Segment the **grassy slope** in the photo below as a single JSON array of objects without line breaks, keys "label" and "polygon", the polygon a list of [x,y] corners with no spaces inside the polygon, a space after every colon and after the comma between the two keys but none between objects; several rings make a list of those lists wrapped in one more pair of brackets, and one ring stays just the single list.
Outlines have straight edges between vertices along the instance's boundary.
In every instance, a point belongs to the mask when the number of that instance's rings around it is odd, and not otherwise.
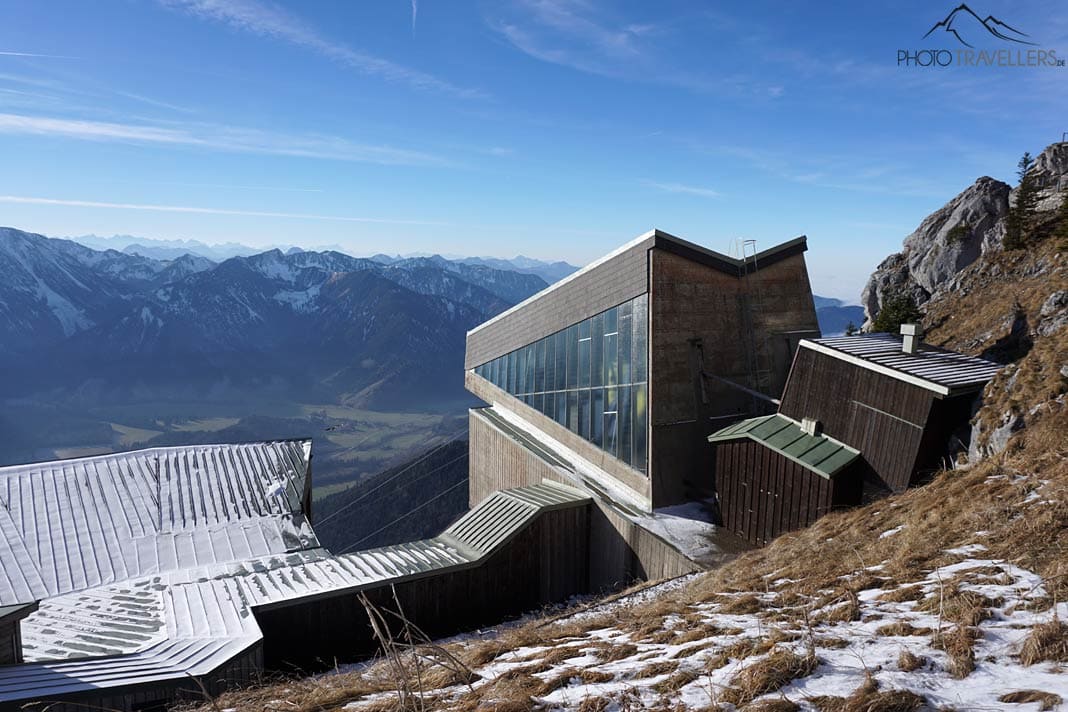
[{"label": "grassy slope", "polygon": [[[496,639],[454,643],[451,650],[480,677],[469,687],[440,667],[421,685],[430,691],[428,709],[529,709],[540,706],[589,710],[632,709],[895,710],[916,709],[923,703],[944,708],[982,708],[1034,710],[1068,695],[1068,629],[1057,616],[1067,613],[1068,572],[1068,416],[1063,398],[1068,382],[1058,371],[1068,360],[1068,326],[1047,336],[1032,334],[1033,346],[986,389],[978,420],[995,425],[1007,411],[1026,413],[1026,427],[1015,435],[1005,451],[975,464],[938,474],[931,483],[857,509],[831,514],[806,530],[787,535],[715,571],[624,606],[557,623],[538,621],[502,631]],[[1049,241],[1035,250],[986,257],[966,271],[956,292],[929,305],[927,340],[976,354],[1004,346],[1021,313],[1035,329],[1041,304],[1051,292],[1068,288],[1068,255]],[[366,670],[318,679],[300,680],[226,696],[218,706],[259,710],[267,701],[284,699],[289,710],[337,709],[349,701],[362,709],[396,709],[395,680],[382,665]],[[892,659],[876,643],[892,642]],[[1046,689],[1021,689],[1029,681]],[[1035,700],[1026,708],[1011,700]]]}]

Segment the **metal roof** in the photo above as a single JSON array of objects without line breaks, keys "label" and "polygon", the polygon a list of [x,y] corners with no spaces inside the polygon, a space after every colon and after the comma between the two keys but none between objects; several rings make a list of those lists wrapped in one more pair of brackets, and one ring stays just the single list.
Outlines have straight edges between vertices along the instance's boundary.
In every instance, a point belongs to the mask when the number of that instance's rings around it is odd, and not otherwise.
[{"label": "metal roof", "polygon": [[766,416],[745,420],[724,428],[708,437],[709,442],[715,443],[746,438],[753,440],[803,466],[816,474],[828,479],[832,478],[861,455],[859,451],[825,435],[810,435],[804,432],[798,423],[780,414]]},{"label": "metal roof", "polygon": [[961,394],[981,389],[1003,367],[995,362],[923,344],[919,345],[916,353],[909,354],[902,351],[902,338],[891,334],[879,333],[801,341],[799,346],[841,359],[870,370],[928,389],[942,396]]},{"label": "metal roof", "polygon": [[101,456],[0,468],[0,556],[5,563],[0,572],[0,605],[23,603],[150,574],[200,565],[317,547],[318,543],[301,507],[308,480],[311,446],[310,440],[160,448]]},{"label": "metal roof", "polygon": [[210,673],[263,638],[253,610],[296,603],[476,566],[518,533],[542,512],[589,503],[589,495],[566,486],[548,483],[495,492],[437,538],[334,556],[322,548],[269,555],[242,561],[213,562],[45,600],[39,612],[23,621],[27,664],[0,667],[0,704],[103,688],[174,680]]}]

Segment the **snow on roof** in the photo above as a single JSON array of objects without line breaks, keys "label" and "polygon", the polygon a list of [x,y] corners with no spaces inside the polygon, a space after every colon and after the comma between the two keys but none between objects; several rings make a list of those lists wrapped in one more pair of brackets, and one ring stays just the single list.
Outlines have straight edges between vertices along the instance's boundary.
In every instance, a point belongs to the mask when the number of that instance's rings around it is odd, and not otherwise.
[{"label": "snow on roof", "polygon": [[246,560],[209,563],[45,600],[39,612],[23,622],[27,664],[0,667],[0,704],[100,688],[182,679],[215,670],[263,639],[252,609],[341,594],[476,565],[506,543],[543,511],[587,504],[589,496],[568,486],[548,482],[512,490],[498,491],[474,508],[443,534],[432,539],[373,549],[335,557],[322,548],[270,555]]},{"label": "snow on roof", "polygon": [[915,353],[903,352],[901,337],[890,334],[878,333],[800,341],[800,346],[841,359],[876,372],[923,387],[944,396],[978,390],[996,375],[1002,366],[994,362],[921,343]]},{"label": "snow on roof", "polygon": [[0,570],[0,605],[24,603],[151,574],[200,565],[318,547],[318,543],[301,507],[309,477],[310,440],[145,449],[133,452],[0,468],[0,554],[5,564]]}]

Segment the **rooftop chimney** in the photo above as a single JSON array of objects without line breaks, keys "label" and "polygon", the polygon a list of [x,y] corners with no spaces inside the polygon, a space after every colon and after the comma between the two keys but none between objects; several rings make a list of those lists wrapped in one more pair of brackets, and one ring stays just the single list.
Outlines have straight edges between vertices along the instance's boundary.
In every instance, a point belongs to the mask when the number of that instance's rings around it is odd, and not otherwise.
[{"label": "rooftop chimney", "polygon": [[923,334],[918,324],[910,323],[900,325],[900,332],[903,336],[902,347],[903,352],[909,354],[913,354],[917,352],[920,340]]},{"label": "rooftop chimney", "polygon": [[801,424],[801,428],[804,433],[813,436],[821,435],[822,429],[821,423],[816,419],[808,417],[803,417]]}]

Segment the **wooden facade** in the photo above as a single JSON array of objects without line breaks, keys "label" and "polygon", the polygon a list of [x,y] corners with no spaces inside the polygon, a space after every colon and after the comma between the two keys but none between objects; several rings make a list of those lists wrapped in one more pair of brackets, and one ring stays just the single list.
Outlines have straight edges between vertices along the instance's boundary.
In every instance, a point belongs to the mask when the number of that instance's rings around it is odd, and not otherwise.
[{"label": "wooden facade", "polygon": [[[390,584],[375,586],[364,591],[369,600],[381,610],[397,611],[394,593],[404,616],[430,636],[441,637],[497,623],[589,590],[588,546],[590,506],[581,506],[545,512],[487,560],[476,566]],[[378,651],[364,607],[355,594],[333,596],[256,610],[256,617],[264,635],[264,662],[267,670],[320,670],[333,667],[336,661],[358,659]]]},{"label": "wooden facade", "polygon": [[826,433],[861,451],[864,464],[864,475],[870,482],[895,492],[903,491],[920,476],[936,467],[944,452],[946,442],[954,430],[967,420],[974,394],[939,399],[933,391],[883,374],[808,348],[800,348],[797,352],[780,408],[782,414],[797,420],[808,417],[818,420]]},{"label": "wooden facade", "polygon": [[8,665],[22,662],[21,637],[18,621],[7,621],[5,622],[0,622],[0,665]]},{"label": "wooden facade", "polygon": [[741,439],[736,441],[719,443],[716,448],[715,484],[717,489],[721,521],[724,528],[752,544],[763,546],[780,534],[807,526],[836,507],[852,506],[860,503],[862,479],[854,464],[830,478],[819,474],[756,441]]}]

